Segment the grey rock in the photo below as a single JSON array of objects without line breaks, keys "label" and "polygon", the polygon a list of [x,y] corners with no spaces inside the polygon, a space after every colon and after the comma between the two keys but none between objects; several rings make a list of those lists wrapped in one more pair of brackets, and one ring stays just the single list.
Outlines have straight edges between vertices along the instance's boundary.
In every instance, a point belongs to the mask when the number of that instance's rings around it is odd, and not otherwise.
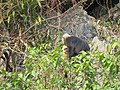
[{"label": "grey rock", "polygon": [[[60,38],[60,39],[61,41],[61,38],[60,37],[65,33],[70,33],[68,34],[74,35],[81,38],[90,40],[95,36],[97,35],[96,29],[93,23],[94,21],[95,23],[95,19],[87,14],[88,13],[84,10],[83,9],[81,6],[76,6],[74,7],[63,14],[60,15],[60,17],[52,19],[48,21],[52,26],[56,26],[54,27],[52,27],[47,24],[45,27],[45,29],[51,30],[53,34],[55,34],[60,31],[62,31],[62,34],[59,34],[61,35],[57,37]],[[60,41],[58,40],[59,39],[56,39],[57,40],[56,42]],[[59,28],[54,28],[57,27]]]},{"label": "grey rock", "polygon": [[92,48],[96,48],[97,46],[97,51],[107,53],[107,48],[105,46],[106,43],[104,39],[103,41],[99,40],[98,36],[97,36],[93,38],[92,43],[93,44]]}]

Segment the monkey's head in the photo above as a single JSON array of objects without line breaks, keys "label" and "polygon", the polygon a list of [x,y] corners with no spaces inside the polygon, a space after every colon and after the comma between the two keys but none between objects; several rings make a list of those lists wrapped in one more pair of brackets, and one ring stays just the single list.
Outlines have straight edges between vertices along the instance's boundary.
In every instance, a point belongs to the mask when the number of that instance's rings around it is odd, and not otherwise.
[{"label": "monkey's head", "polygon": [[67,33],[66,33],[62,36],[62,40],[65,45],[67,45],[65,43],[68,38],[72,36]]}]

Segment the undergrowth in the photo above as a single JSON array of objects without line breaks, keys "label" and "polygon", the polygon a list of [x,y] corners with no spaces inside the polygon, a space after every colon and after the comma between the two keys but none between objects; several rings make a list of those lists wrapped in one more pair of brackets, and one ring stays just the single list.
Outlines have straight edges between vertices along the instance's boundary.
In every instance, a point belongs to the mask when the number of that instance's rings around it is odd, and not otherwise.
[{"label": "undergrowth", "polygon": [[[75,90],[73,89],[82,90],[119,90],[120,88],[120,81],[119,83],[120,77],[120,53],[119,46],[120,48],[120,43],[117,42],[119,41],[112,40],[111,44],[108,49],[108,52],[112,52],[112,54],[108,54],[96,51],[87,52],[83,52],[83,50],[78,56],[74,57],[69,61],[65,60],[63,56],[63,54],[61,48],[51,49],[51,43],[46,43],[42,44],[38,47],[28,48],[29,54],[27,60],[24,61],[24,65],[27,67],[21,72],[15,72],[9,73],[3,70],[1,75],[0,76],[2,79],[5,75],[4,81],[0,79],[1,85],[0,89],[11,90],[11,89],[16,90],[46,90]],[[67,72],[68,77],[66,79],[65,76],[65,72]]]},{"label": "undergrowth", "polygon": [[[110,44],[106,46],[107,50],[108,53],[98,52],[95,48],[93,51],[87,52],[82,52],[78,56],[74,57],[69,61],[65,60],[61,49],[61,45],[58,45],[54,50],[53,45],[54,45],[49,39],[55,40],[49,34],[50,30],[46,31],[41,29],[43,24],[43,23],[47,23],[47,22],[42,15],[43,14],[42,9],[41,2],[46,0],[3,0],[0,4],[0,11],[1,9],[0,16],[0,36],[1,36],[0,40],[1,44],[3,42],[11,41],[10,38],[17,38],[14,44],[21,38],[23,42],[27,43],[31,42],[36,44],[32,46],[28,46],[28,53],[27,51],[28,56],[24,62],[25,69],[23,71],[19,72],[6,72],[4,69],[0,74],[0,90],[120,90],[120,44],[119,40],[111,40]],[[112,22],[108,22],[103,25],[108,27],[108,28],[118,32],[119,31],[119,27],[120,19],[117,24],[118,25],[114,25]],[[67,72],[68,77],[66,79],[65,76],[65,72]],[[8,36],[5,32],[9,33],[9,35]],[[46,40],[48,40],[47,44]]]}]

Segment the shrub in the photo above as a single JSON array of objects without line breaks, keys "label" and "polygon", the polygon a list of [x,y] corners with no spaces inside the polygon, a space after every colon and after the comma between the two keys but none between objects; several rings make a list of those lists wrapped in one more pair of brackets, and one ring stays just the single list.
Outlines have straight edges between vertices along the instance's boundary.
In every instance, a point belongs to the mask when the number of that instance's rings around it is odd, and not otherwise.
[{"label": "shrub", "polygon": [[[34,89],[41,90],[45,89],[54,90],[58,89],[62,90],[67,89],[69,90],[70,89],[94,90],[117,90],[120,88],[119,84],[120,62],[119,60],[120,56],[120,52],[119,48],[120,44],[114,40],[113,40],[111,44],[111,46],[110,50],[112,50],[113,54],[107,54],[100,52],[97,51],[93,52],[84,52],[82,51],[78,56],[74,57],[69,61],[64,60],[63,54],[60,48],[53,49],[49,48],[51,47],[51,44],[50,43],[44,44],[42,44],[38,47],[30,48],[28,49],[29,53],[28,59],[26,60],[25,60],[24,64],[26,67],[26,69],[21,72],[15,72],[9,73],[5,71],[3,71],[1,76],[2,76],[6,75],[7,79],[2,82],[1,81],[1,85],[0,89]],[[68,76],[68,78],[65,78],[65,72],[67,72]],[[80,61],[82,60],[83,62]]]}]

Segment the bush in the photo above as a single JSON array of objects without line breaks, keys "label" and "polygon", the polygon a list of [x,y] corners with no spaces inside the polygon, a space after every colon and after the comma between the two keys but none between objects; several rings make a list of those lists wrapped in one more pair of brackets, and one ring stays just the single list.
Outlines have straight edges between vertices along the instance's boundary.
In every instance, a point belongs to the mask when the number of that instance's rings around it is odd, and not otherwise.
[{"label": "bush", "polygon": [[[69,61],[65,60],[63,56],[63,54],[61,48],[60,48],[53,49],[53,43],[49,42],[45,43],[43,43],[39,46],[40,42],[41,43],[39,37],[38,39],[39,33],[43,35],[40,38],[42,39],[41,41],[45,42],[46,38],[50,38],[49,35],[49,31],[41,32],[45,30],[40,31],[40,29],[42,25],[42,20],[45,21],[40,12],[41,10],[41,0],[9,0],[4,0],[4,3],[3,0],[1,4],[2,10],[1,19],[0,23],[3,33],[7,31],[13,39],[17,37],[22,34],[23,36],[20,39],[24,40],[25,39],[32,36],[37,44],[36,47],[29,47],[28,50],[28,56],[24,62],[26,69],[20,72],[6,72],[4,69],[0,74],[0,90],[42,90],[46,89],[51,90],[66,90],[64,89],[71,90],[75,90],[73,89],[82,90],[119,90],[120,88],[120,59],[120,42],[115,40],[112,40],[110,44],[106,46],[108,53],[99,52],[95,50],[96,51],[86,52],[81,52],[78,56],[74,57]],[[110,25],[110,23],[106,23],[107,28],[113,28],[114,25]],[[0,38],[0,42],[7,41],[4,35],[5,41]],[[65,78],[66,72],[68,78]],[[118,28],[118,24],[114,29]],[[16,37],[13,37],[15,33]],[[58,47],[61,47],[61,45],[58,45]],[[24,34],[25,34],[27,35],[25,37]],[[118,23],[119,25],[119,21],[118,19]],[[30,41],[26,41],[27,43]],[[53,42],[53,37],[52,40]]]},{"label": "bush", "polygon": [[[119,90],[120,88],[119,82],[120,76],[119,78],[120,68],[120,52],[119,48],[120,44],[114,40],[113,40],[109,49],[114,53],[112,54],[107,54],[100,52],[97,51],[93,52],[83,52],[83,51],[77,56],[72,58],[70,61],[64,60],[63,54],[60,48],[52,49],[51,48],[51,43],[43,44],[42,43],[39,47],[29,48],[29,55],[27,60],[25,60],[24,64],[26,67],[26,69],[21,72],[15,72],[9,73],[5,71],[3,71],[1,77],[5,75],[7,79],[1,82],[1,86],[0,89],[25,89],[42,90],[46,89],[50,90],[54,90],[58,89],[63,90],[65,89],[70,90],[68,89],[75,90],[73,89],[82,90]],[[68,78],[65,78],[65,72],[67,72]]]}]

